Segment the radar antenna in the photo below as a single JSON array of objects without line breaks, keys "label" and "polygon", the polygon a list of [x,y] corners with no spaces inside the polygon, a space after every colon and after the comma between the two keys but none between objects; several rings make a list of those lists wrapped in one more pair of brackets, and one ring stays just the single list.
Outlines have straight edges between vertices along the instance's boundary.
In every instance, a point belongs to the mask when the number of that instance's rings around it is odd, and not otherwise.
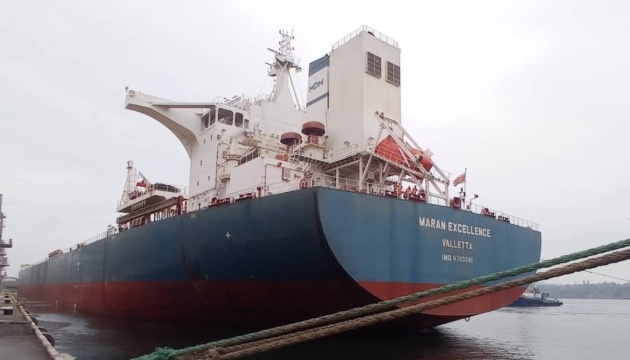
[{"label": "radar antenna", "polygon": [[[291,41],[294,40],[293,29],[291,32],[280,30],[279,33],[281,38],[279,42],[279,47],[277,51],[270,48],[267,49],[274,53],[274,63],[265,63],[269,66],[268,75],[275,78],[274,88],[270,97],[272,102],[285,103],[289,100],[300,107],[295,85],[291,76],[290,70],[294,69],[296,73],[301,71],[300,63],[300,59],[295,57],[293,53],[294,48]],[[288,97],[285,90],[289,91]],[[285,89],[285,86],[290,88]]]}]

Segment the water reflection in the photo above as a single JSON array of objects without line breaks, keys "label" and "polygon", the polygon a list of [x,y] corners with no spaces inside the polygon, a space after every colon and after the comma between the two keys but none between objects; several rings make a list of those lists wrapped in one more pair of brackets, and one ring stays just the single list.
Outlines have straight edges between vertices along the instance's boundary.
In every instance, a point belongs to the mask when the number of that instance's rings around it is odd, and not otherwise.
[{"label": "water reflection", "polygon": [[[425,333],[359,331],[326,338],[250,357],[255,360],[274,359],[387,359],[395,360],[438,359],[444,360],[467,359],[534,359],[534,354],[522,343],[518,344],[508,341],[502,342],[492,337],[472,336],[457,328],[444,327]],[[152,352],[156,347],[167,346],[181,348],[236,335],[235,333],[218,332],[204,326],[179,325],[175,326],[161,323],[144,322],[62,313],[45,313],[41,312],[37,315],[41,324],[55,336],[58,351],[68,353],[82,360],[128,359]],[[523,327],[527,329],[529,325],[524,323]]]},{"label": "water reflection", "polygon": [[393,360],[406,359],[412,360],[421,359],[453,360],[458,359],[530,359],[534,356],[522,347],[511,344],[501,344],[492,339],[483,339],[467,336],[451,329],[437,329],[430,332],[420,333],[372,333],[360,332],[333,337],[257,356],[256,359],[361,359],[389,359]]},{"label": "water reflection", "polygon": [[[627,325],[630,321],[630,301],[614,300],[568,300],[560,308],[507,308],[474,317],[468,322],[460,321],[448,324],[426,333],[360,331],[331,337],[249,357],[254,360],[275,359],[283,360],[294,359],[370,359],[409,360],[432,359],[444,360],[517,359],[622,359],[627,358]],[[53,312],[54,306],[26,305],[37,316],[41,323],[55,338],[58,350],[72,355],[81,360],[105,360],[128,359],[152,352],[157,347],[182,348],[238,335],[234,332],[218,331],[210,326],[178,325],[107,318],[94,316]]]}]

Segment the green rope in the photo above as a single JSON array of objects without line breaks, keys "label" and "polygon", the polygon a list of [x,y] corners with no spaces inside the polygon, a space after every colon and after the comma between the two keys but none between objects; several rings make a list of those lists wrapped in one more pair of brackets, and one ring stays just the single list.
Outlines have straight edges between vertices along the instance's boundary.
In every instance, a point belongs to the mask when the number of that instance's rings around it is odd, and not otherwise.
[{"label": "green rope", "polygon": [[554,266],[630,246],[630,239],[624,240],[586,250],[535,263],[522,266],[515,268],[436,288],[356,308],[317,318],[264,330],[231,338],[211,342],[187,348],[177,350],[169,348],[159,348],[153,353],[141,356],[131,360],[173,360],[182,355],[205,350],[215,347],[225,347],[267,338],[306,328],[351,318],[379,311],[386,310],[406,302],[417,300],[421,298],[438,295],[465,288],[519,275],[540,269]]},{"label": "green rope", "polygon": [[495,285],[486,286],[454,295],[448,295],[439,299],[408,306],[401,307],[386,311],[315,328],[295,332],[272,338],[256,341],[225,348],[213,348],[202,352],[190,354],[180,359],[184,360],[205,359],[220,359],[231,360],[272,350],[341,333],[348,331],[402,318],[411,315],[419,313],[429,309],[437,308],[476,297],[524,285],[543,280],[549,279],[630,259],[630,248],[605,254],[600,256],[583,260],[544,271],[511,280]]}]

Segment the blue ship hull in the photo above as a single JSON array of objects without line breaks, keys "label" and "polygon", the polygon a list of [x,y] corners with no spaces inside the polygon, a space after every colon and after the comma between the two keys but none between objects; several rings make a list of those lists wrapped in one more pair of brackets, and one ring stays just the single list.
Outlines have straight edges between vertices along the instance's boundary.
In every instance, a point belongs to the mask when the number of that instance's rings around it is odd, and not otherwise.
[{"label": "blue ship hull", "polygon": [[[158,221],[113,235],[33,266],[20,272],[18,290],[20,297],[46,301],[59,308],[114,316],[176,322],[202,322],[220,326],[253,328],[276,325],[322,315],[480,276],[535,262],[540,258],[541,241],[540,232],[476,214],[447,207],[325,188],[309,188],[301,190],[205,209]],[[514,301],[525,290],[519,287],[425,312],[399,323],[404,327],[425,328],[500,308]]]}]

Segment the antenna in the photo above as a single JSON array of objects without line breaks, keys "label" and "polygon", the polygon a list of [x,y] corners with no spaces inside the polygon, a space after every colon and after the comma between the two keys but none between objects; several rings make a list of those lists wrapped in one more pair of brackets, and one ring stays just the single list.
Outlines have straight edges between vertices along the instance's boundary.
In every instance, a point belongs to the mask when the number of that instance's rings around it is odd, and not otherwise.
[{"label": "antenna", "polygon": [[269,66],[268,75],[275,78],[275,83],[270,98],[273,101],[279,101],[286,104],[290,101],[300,109],[299,100],[293,79],[292,79],[290,70],[294,68],[295,72],[301,72],[300,59],[295,57],[293,51],[292,40],[294,40],[293,30],[289,31],[279,30],[280,38],[278,50],[267,48],[270,52],[274,53],[274,63],[265,63]]},{"label": "antenna", "polygon": [[293,30],[289,33],[288,31],[280,30],[279,33],[282,39],[278,42],[279,46],[278,50],[274,50],[270,48],[268,48],[269,51],[275,54],[275,63],[273,64],[265,63],[270,66],[269,73],[270,76],[274,76],[278,75],[278,67],[284,65],[288,65],[289,68],[294,68],[297,72],[301,71],[301,67],[299,66],[300,60],[294,56],[293,52],[294,48],[292,45],[292,40],[294,40]]}]

